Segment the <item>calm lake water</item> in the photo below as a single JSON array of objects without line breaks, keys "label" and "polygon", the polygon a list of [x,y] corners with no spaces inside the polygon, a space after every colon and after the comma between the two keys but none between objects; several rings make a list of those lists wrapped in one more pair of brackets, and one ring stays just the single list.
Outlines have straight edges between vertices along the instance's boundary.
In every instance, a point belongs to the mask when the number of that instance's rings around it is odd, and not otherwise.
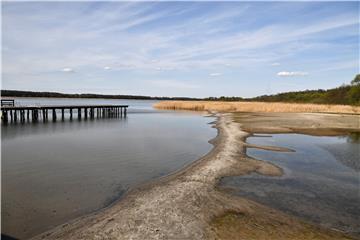
[{"label": "calm lake water", "polygon": [[297,134],[274,134],[267,137],[248,137],[247,142],[258,145],[266,145],[286,147],[295,150],[295,152],[277,152],[251,148],[247,148],[247,154],[254,158],[268,161],[285,169],[285,175],[281,177],[268,177],[255,174],[244,176],[224,178],[219,185],[238,195],[246,197],[320,225],[341,230],[359,236],[360,232],[360,146],[357,135],[341,137],[319,137]]},{"label": "calm lake water", "polygon": [[126,118],[105,118],[76,121],[62,121],[42,123],[9,124],[1,127],[2,187],[2,233],[21,239],[28,238],[69,220],[92,212],[108,205],[117,199],[128,189],[137,185],[168,174],[185,166],[210,151],[212,146],[207,142],[216,135],[216,131],[208,123],[215,119],[193,113],[160,111],[152,109],[153,101],[92,99],[55,99],[33,98],[16,98],[17,105],[100,104],[128,104],[130,107]]}]

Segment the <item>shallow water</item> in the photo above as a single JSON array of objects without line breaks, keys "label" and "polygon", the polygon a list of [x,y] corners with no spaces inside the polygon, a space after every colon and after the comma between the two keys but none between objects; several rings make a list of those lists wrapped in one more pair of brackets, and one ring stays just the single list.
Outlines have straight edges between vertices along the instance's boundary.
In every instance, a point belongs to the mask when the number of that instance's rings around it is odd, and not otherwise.
[{"label": "shallow water", "polygon": [[[170,173],[179,169],[197,159],[208,152],[212,147],[207,141],[216,136],[216,130],[206,123],[213,121],[213,118],[206,118],[198,114],[166,112],[153,110],[151,106],[153,101],[130,101],[121,100],[121,104],[130,104],[129,113],[126,118],[103,118],[91,120],[71,121],[67,120],[54,122],[40,123],[10,124],[1,127],[2,165],[2,233],[18,238],[23,239],[30,237],[72,219],[94,211],[108,205],[119,197],[129,188]],[[107,103],[119,104],[120,100],[102,100]],[[76,99],[78,104],[91,104],[85,100]],[[34,100],[47,104],[46,99]],[[50,100],[61,104],[62,99]],[[32,99],[25,99],[28,103]]]},{"label": "shallow water", "polygon": [[359,236],[360,232],[360,177],[359,173],[360,155],[360,146],[355,134],[350,137],[318,137],[299,134],[274,134],[267,137],[248,137],[247,142],[258,145],[279,146],[295,150],[295,152],[277,152],[251,148],[247,148],[247,154],[251,157],[271,162],[283,168],[286,173],[281,177],[269,177],[253,174],[245,176],[227,177],[220,182],[220,187],[227,189],[235,194],[249,198],[269,206],[297,216],[307,221],[331,228],[338,229]]}]

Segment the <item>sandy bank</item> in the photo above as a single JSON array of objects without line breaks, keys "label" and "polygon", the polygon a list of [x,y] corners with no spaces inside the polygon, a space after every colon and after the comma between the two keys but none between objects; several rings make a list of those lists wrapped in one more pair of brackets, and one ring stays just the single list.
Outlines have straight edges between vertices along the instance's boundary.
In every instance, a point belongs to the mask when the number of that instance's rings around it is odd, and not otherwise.
[{"label": "sandy bank", "polygon": [[259,240],[263,236],[270,236],[266,239],[291,239],[295,236],[302,236],[301,239],[349,239],[343,234],[319,228],[302,222],[292,217],[249,200],[232,196],[218,190],[215,186],[221,177],[225,176],[246,174],[252,172],[274,176],[282,174],[282,170],[274,165],[250,158],[245,155],[245,138],[250,134],[240,129],[245,124],[234,121],[232,114],[220,114],[215,126],[218,130],[218,135],[213,141],[214,147],[211,152],[191,165],[177,173],[131,191],[119,202],[108,208],[93,214],[63,225],[34,238],[35,239],[175,239],[246,239],[250,236],[258,236]]}]

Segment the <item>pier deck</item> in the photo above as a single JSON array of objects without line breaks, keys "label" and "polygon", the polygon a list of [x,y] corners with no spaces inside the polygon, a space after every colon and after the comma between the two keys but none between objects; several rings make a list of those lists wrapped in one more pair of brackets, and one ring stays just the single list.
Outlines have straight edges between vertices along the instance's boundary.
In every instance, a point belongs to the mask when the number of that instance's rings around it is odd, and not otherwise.
[{"label": "pier deck", "polygon": [[68,112],[70,120],[72,120],[75,114],[80,121],[83,115],[84,119],[90,118],[90,119],[102,117],[126,117],[128,105],[47,105],[49,106],[43,105],[45,106],[1,106],[1,118],[3,123],[14,122],[20,121],[21,122],[29,121],[36,122],[42,119],[45,123],[48,119],[49,111],[53,121],[57,121],[57,115],[60,114],[61,120],[65,120],[65,112]]}]

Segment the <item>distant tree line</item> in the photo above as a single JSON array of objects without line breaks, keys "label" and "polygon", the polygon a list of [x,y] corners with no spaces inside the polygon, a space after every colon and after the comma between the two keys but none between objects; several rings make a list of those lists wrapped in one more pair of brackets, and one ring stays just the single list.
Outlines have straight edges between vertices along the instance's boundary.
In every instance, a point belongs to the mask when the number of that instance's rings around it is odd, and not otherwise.
[{"label": "distant tree line", "polygon": [[155,97],[136,95],[113,95],[91,94],[68,94],[53,92],[37,92],[29,91],[7,90],[1,90],[1,95],[9,97],[44,97],[67,98],[93,98],[116,99],[128,99],[151,100],[196,100],[219,101],[251,101],[274,102],[306,103],[331,104],[360,105],[360,74],[357,74],[350,84],[331,89],[325,90],[321,89],[317,90],[310,90],[291,92],[281,93],[273,95],[264,95],[252,98],[230,97],[221,96],[221,97],[196,98],[180,97]]},{"label": "distant tree line", "polygon": [[231,96],[233,97],[220,96],[222,97],[209,97],[204,99],[204,100],[209,101],[244,101],[245,99],[246,98]]},{"label": "distant tree line", "polygon": [[360,73],[352,80],[350,85],[344,85],[336,88],[325,90],[321,89],[317,90],[310,90],[291,92],[281,93],[273,95],[264,95],[252,98],[228,97],[214,97],[206,98],[206,100],[215,101],[250,101],[273,102],[279,102],[302,103],[332,104],[359,105],[360,105]]},{"label": "distant tree line", "polygon": [[149,100],[201,100],[197,98],[179,97],[156,97],[137,95],[112,95],[92,94],[88,93],[82,94],[69,94],[54,92],[41,92],[29,91],[7,90],[1,90],[1,96],[12,97],[32,97],[65,98],[92,98],[115,99],[126,99]]}]

